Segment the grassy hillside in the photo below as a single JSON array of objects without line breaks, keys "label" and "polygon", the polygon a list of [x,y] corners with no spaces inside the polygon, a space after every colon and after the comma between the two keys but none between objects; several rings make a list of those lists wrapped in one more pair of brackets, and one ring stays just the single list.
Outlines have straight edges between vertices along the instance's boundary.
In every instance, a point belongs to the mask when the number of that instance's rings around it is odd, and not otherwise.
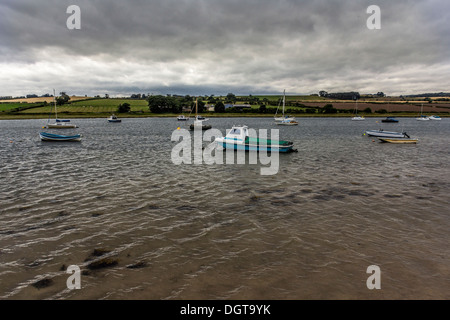
[{"label": "grassy hillside", "polygon": [[[143,100],[121,99],[94,99],[92,100],[85,100],[73,102],[62,106],[57,106],[58,113],[66,113],[83,114],[87,113],[98,114],[108,114],[117,112],[118,105],[125,103],[129,103],[131,108],[131,112],[148,112],[148,105],[147,101]],[[51,104],[39,108],[29,109],[22,112],[24,114],[48,114],[54,106]]]},{"label": "grassy hillside", "polygon": [[[120,104],[129,103],[131,108],[130,113],[118,115],[121,117],[161,116],[166,117],[178,116],[173,114],[154,114],[150,112],[147,100],[120,98],[96,98],[80,97],[76,101],[71,99],[70,103],[56,108],[59,116],[68,118],[85,117],[106,117],[113,113],[117,113],[117,109]],[[354,101],[332,100],[317,96],[286,96],[286,113],[298,116],[346,116],[354,111],[356,105]],[[386,116],[391,114],[397,116],[417,116],[423,101],[397,101],[391,98],[375,98],[373,99],[361,99],[358,103],[358,113],[367,116]],[[0,118],[5,119],[38,118],[46,118],[53,109],[53,98],[49,97],[50,103],[43,101],[31,103],[24,103],[0,101]],[[274,115],[282,95],[264,96],[237,97],[237,104],[251,104],[253,112],[221,113],[223,114],[208,113],[208,116],[230,117],[237,116],[262,116],[269,117]],[[434,101],[429,104],[427,100],[423,105],[423,112],[438,114],[445,116],[450,114],[450,102],[444,101]],[[324,114],[318,111],[327,104],[331,104],[339,112],[332,114]],[[258,111],[262,102],[266,107],[266,112],[262,114]],[[364,112],[368,108],[372,109],[370,113]],[[226,97],[221,97],[223,101]]]}]

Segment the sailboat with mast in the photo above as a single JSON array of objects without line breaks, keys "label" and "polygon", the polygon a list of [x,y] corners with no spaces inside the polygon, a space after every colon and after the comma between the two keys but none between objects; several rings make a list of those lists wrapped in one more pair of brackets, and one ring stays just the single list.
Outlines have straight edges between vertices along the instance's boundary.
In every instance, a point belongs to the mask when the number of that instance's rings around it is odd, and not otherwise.
[{"label": "sailboat with mast", "polygon": [[285,94],[285,90],[284,90],[282,102],[282,117],[277,117],[278,109],[278,107],[274,118],[276,124],[279,125],[290,125],[290,126],[294,125],[298,125],[298,123],[295,118],[296,117],[286,116],[285,115],[285,100],[286,102]]},{"label": "sailboat with mast", "polygon": [[46,128],[51,129],[70,129],[77,128],[77,126],[73,124],[69,124],[70,120],[64,120],[58,119],[56,102],[55,91],[56,90],[53,90],[54,92],[53,98],[55,111],[55,121],[54,123],[50,123],[50,117],[52,109],[50,112],[49,117]]},{"label": "sailboat with mast", "polygon": [[419,117],[415,119],[421,121],[426,121],[431,119],[427,116],[423,115],[423,103],[421,106],[421,113]]},{"label": "sailboat with mast", "polygon": [[359,116],[358,113],[358,107],[357,100],[355,97],[355,113],[353,117],[352,116],[352,121],[363,121],[366,119],[362,116]]},{"label": "sailboat with mast", "polygon": [[203,122],[209,120],[209,119],[203,117],[198,115],[198,99],[196,99],[195,106],[195,114],[196,112],[194,123],[190,125],[190,130],[200,129],[203,130],[207,130],[212,128],[212,126],[203,124]]}]

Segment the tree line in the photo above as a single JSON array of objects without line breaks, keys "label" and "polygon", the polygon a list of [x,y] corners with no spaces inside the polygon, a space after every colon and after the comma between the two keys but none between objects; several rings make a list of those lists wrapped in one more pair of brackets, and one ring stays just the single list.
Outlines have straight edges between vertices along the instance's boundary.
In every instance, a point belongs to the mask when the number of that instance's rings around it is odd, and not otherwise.
[{"label": "tree line", "polygon": [[[189,96],[154,95],[147,98],[149,111],[156,114],[171,113],[177,114],[182,113],[183,109],[195,112],[196,106],[198,112],[202,113],[206,111],[206,104],[204,100],[199,100]],[[260,100],[259,107],[249,108],[242,109],[238,107],[233,107],[225,108],[225,104],[231,104],[238,101],[233,94],[229,94],[223,101],[220,98],[208,97],[206,102],[210,103],[214,102],[214,112],[219,113],[244,113],[273,114],[282,112],[279,106],[281,101],[272,101],[266,103]],[[332,104],[328,104],[323,107],[313,107],[305,106],[301,103],[293,102],[285,109],[285,113],[300,114],[331,114],[340,112],[345,113],[352,112],[352,110],[337,110]],[[130,112],[130,106],[128,103],[124,103],[118,106],[118,113]],[[363,111],[371,114],[370,107]],[[278,106],[273,104],[278,103]]]}]

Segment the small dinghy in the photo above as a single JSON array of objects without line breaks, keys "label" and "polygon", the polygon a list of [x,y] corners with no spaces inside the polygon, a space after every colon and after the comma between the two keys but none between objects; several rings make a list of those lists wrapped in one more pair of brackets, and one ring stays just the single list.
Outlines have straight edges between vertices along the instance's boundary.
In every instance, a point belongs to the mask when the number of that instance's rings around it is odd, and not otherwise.
[{"label": "small dinghy", "polygon": [[397,138],[399,139],[391,138],[377,138],[382,142],[386,143],[403,144],[416,144],[418,141],[418,139],[403,139]]},{"label": "small dinghy", "polygon": [[81,134],[69,135],[61,135],[44,132],[40,132],[40,134],[39,134],[42,141],[81,141]]}]

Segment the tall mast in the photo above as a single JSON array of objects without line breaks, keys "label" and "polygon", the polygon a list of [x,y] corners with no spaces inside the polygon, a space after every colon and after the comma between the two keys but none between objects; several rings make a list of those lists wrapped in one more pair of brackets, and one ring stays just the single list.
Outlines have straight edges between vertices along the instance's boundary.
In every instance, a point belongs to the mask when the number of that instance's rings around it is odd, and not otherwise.
[{"label": "tall mast", "polygon": [[198,109],[198,98],[196,98],[196,117],[197,119]]},{"label": "tall mast", "polygon": [[57,119],[57,115],[56,100],[55,89],[53,89],[54,93],[54,100],[55,114],[55,119]]}]

